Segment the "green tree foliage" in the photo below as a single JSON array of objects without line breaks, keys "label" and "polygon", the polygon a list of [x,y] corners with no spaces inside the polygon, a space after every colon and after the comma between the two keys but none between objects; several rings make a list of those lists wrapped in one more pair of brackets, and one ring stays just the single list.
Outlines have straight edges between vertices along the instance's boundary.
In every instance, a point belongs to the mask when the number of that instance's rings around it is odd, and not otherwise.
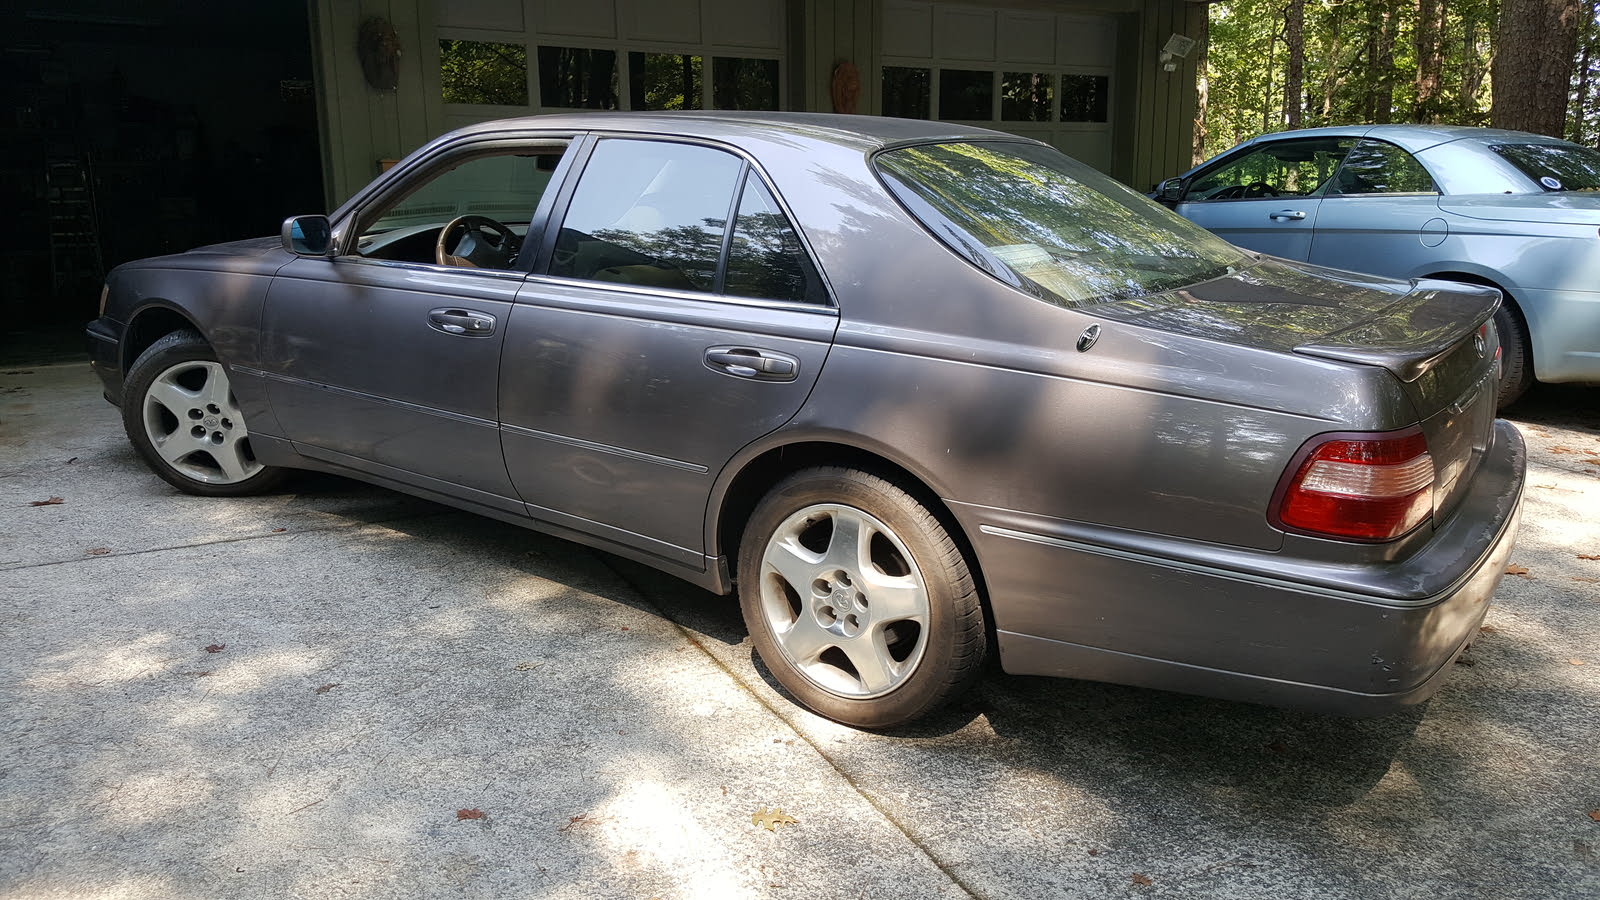
[{"label": "green tree foliage", "polygon": [[[1254,135],[1287,129],[1297,113],[1300,127],[1373,122],[1431,121],[1467,125],[1488,125],[1491,98],[1488,75],[1499,0],[1304,0],[1302,13],[1293,0],[1227,0],[1211,6],[1207,57],[1206,155],[1212,155]],[[1296,67],[1290,53],[1297,23],[1304,56]],[[1299,69],[1297,96],[1289,96],[1290,72]],[[1589,93],[1600,87],[1598,76]]]},{"label": "green tree foliage", "polygon": [[527,65],[527,49],[520,44],[458,40],[440,40],[440,70],[443,101],[447,103],[462,103],[522,106],[528,103]]}]

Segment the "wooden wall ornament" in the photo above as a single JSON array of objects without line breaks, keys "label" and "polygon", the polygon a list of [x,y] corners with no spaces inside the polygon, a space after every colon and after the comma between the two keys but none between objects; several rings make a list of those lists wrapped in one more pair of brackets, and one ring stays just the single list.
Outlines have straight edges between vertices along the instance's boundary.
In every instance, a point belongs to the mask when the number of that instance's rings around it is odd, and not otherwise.
[{"label": "wooden wall ornament", "polygon": [[842,61],[835,66],[832,77],[831,90],[832,108],[835,113],[856,114],[860,89],[859,71],[851,61]]},{"label": "wooden wall ornament", "polygon": [[360,27],[358,37],[358,56],[365,79],[372,88],[381,91],[395,91],[398,85],[398,70],[401,48],[399,37],[393,26],[386,20],[380,17],[372,17],[364,21]]}]

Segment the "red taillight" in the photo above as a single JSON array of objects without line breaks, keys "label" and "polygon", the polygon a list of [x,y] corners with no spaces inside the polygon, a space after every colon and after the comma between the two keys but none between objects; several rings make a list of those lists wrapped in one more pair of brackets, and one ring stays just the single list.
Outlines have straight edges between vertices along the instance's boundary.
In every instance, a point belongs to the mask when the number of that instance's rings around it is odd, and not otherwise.
[{"label": "red taillight", "polygon": [[1432,511],[1433,461],[1422,432],[1413,430],[1391,435],[1326,435],[1296,456],[1301,461],[1276,504],[1276,521],[1287,528],[1328,536],[1367,541],[1387,541],[1407,533],[1428,518]]}]

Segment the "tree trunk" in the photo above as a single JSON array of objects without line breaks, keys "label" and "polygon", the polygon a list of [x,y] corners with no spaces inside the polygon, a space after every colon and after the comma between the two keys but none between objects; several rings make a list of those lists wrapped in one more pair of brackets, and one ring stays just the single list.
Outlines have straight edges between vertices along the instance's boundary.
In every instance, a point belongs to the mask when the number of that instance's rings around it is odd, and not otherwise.
[{"label": "tree trunk", "polygon": [[1209,5],[1205,15],[1201,17],[1199,34],[1197,41],[1199,54],[1196,63],[1196,108],[1192,149],[1192,165],[1197,165],[1206,159],[1207,127],[1207,109],[1209,98],[1208,58],[1209,54]]},{"label": "tree trunk", "polygon": [[1577,66],[1577,83],[1571,116],[1572,126],[1567,137],[1577,143],[1588,143],[1588,104],[1591,85],[1591,74],[1590,70],[1593,45],[1594,16],[1600,0],[1590,0],[1585,4],[1588,14],[1580,30],[1580,45]]},{"label": "tree trunk", "polygon": [[1304,22],[1305,0],[1289,0],[1285,13],[1284,39],[1286,47],[1286,70],[1284,96],[1284,119],[1290,129],[1301,127],[1304,107],[1303,73],[1304,69]]},{"label": "tree trunk", "polygon": [[1525,131],[1559,137],[1565,134],[1569,92],[1582,9],[1587,5],[1578,0],[1503,0],[1497,28],[1496,51],[1491,72],[1493,99],[1491,118],[1493,127]]},{"label": "tree trunk", "polygon": [[1394,18],[1392,8],[1383,0],[1375,0],[1369,8],[1368,57],[1371,63],[1375,78],[1369,83],[1368,104],[1370,121],[1377,124],[1392,123],[1393,94],[1395,81],[1394,62]]},{"label": "tree trunk", "polygon": [[1437,122],[1442,119],[1443,83],[1442,75],[1444,55],[1443,41],[1446,19],[1446,0],[1417,0],[1414,33],[1414,45],[1417,68],[1415,84],[1415,101],[1412,113],[1415,122]]}]

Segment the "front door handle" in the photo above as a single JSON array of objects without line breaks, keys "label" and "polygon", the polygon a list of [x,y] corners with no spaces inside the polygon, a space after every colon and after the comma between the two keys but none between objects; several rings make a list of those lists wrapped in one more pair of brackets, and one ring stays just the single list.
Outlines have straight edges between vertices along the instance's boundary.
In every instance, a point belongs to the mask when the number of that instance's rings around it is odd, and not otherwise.
[{"label": "front door handle", "polygon": [[1306,213],[1303,211],[1286,209],[1269,214],[1269,219],[1274,220],[1302,220],[1306,218]]},{"label": "front door handle", "polygon": [[798,377],[799,363],[796,357],[774,351],[730,346],[718,346],[706,349],[704,356],[705,365],[714,371],[738,377],[769,381],[792,382]]},{"label": "front door handle", "polygon": [[488,336],[493,334],[496,327],[495,317],[485,313],[454,308],[438,308],[430,311],[428,315],[429,326],[437,330],[448,334],[470,336]]}]

